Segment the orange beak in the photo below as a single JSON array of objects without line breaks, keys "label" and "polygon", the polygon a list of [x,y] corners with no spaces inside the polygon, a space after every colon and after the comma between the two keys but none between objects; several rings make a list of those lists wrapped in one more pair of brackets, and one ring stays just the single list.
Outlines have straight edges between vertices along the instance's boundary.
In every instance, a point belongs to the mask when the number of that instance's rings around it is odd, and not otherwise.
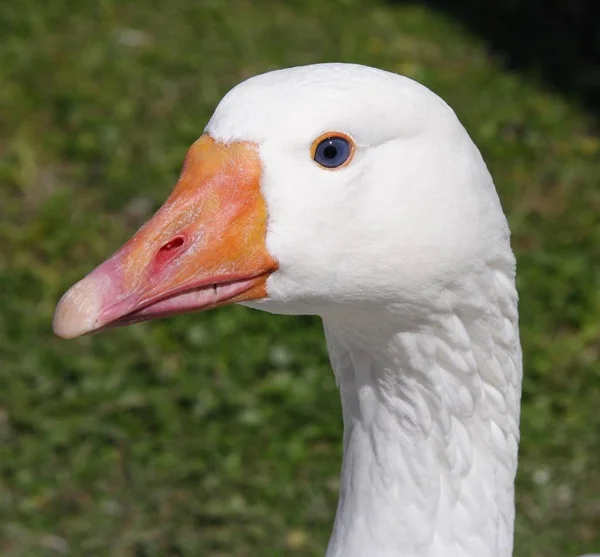
[{"label": "orange beak", "polygon": [[202,310],[225,304],[266,298],[266,279],[278,266],[267,251],[265,241],[267,222],[266,204],[260,190],[261,164],[256,145],[246,142],[221,144],[204,134],[188,151],[180,178],[174,190],[161,208],[120,250],[65,293],[55,311],[53,325],[54,333],[63,338],[71,338],[105,328],[120,326],[168,315]]}]

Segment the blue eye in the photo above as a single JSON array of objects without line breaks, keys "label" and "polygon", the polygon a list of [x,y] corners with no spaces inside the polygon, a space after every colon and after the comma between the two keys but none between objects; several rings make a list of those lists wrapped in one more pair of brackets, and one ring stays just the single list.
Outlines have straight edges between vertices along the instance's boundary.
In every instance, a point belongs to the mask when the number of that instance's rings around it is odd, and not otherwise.
[{"label": "blue eye", "polygon": [[348,139],[338,136],[330,136],[319,142],[314,152],[314,159],[317,163],[326,168],[336,168],[344,164],[349,159],[352,154],[353,148]]}]

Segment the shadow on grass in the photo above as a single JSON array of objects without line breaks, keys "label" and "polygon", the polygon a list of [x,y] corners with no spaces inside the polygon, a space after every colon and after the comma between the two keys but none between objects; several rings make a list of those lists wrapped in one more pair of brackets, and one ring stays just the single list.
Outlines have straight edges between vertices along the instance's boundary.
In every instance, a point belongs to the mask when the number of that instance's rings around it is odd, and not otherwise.
[{"label": "shadow on grass", "polygon": [[584,103],[593,113],[597,120],[600,116],[600,3],[592,0],[389,0],[393,3],[405,3],[420,4],[445,13],[460,21],[487,42],[492,51],[503,58],[509,68],[537,73],[542,79],[563,93]]}]

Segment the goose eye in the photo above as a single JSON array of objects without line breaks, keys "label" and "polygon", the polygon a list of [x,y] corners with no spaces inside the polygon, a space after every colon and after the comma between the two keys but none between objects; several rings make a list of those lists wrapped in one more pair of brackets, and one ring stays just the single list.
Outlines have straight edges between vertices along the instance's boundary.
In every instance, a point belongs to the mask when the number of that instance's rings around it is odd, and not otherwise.
[{"label": "goose eye", "polygon": [[316,142],[317,144],[314,150],[313,158],[317,163],[326,168],[331,169],[339,167],[350,160],[353,150],[353,145],[349,139],[341,136],[333,135]]}]

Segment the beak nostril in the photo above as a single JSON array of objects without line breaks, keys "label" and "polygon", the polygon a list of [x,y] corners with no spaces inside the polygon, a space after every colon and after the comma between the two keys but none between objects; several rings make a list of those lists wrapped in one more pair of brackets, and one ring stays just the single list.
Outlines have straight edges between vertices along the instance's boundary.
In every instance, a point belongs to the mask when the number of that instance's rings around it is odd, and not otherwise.
[{"label": "beak nostril", "polygon": [[159,252],[169,252],[177,249],[181,247],[184,243],[184,238],[181,236],[177,236],[168,242],[160,248]]},{"label": "beak nostril", "polygon": [[178,254],[180,250],[183,246],[185,242],[185,236],[176,236],[162,246],[155,255],[154,264],[160,267],[165,264]]}]

